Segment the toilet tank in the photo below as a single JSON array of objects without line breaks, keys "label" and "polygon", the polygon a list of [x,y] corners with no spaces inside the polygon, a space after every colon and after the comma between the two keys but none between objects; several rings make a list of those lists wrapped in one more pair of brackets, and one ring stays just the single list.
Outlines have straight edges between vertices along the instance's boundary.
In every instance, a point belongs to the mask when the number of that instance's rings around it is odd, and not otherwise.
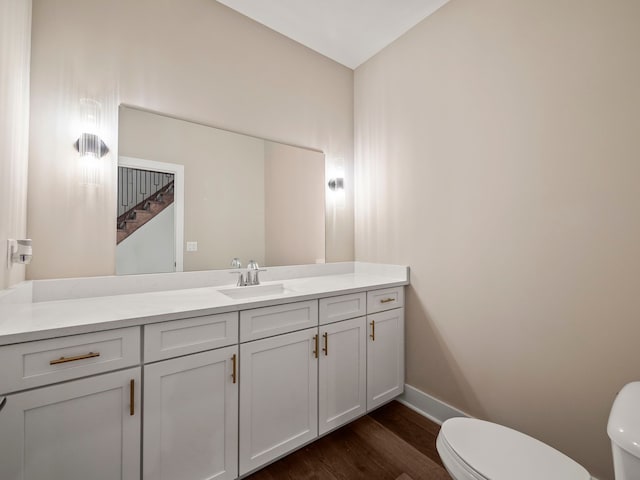
[{"label": "toilet tank", "polygon": [[640,480],[640,382],[633,382],[626,385],[618,394],[614,402],[610,413],[607,430],[612,443],[615,476],[615,480]]}]

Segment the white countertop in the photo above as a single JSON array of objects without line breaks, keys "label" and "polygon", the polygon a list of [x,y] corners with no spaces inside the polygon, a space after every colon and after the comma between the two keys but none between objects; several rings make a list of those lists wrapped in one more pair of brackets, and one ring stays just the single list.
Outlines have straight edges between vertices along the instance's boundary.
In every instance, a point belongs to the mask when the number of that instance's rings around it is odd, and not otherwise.
[{"label": "white countertop", "polygon": [[298,278],[263,283],[282,283],[286,291],[282,294],[233,300],[218,291],[232,285],[139,293],[27,303],[6,304],[0,305],[0,345],[4,345],[55,337],[157,322],[247,309],[389,287],[409,284],[407,277],[356,271],[349,273]]}]

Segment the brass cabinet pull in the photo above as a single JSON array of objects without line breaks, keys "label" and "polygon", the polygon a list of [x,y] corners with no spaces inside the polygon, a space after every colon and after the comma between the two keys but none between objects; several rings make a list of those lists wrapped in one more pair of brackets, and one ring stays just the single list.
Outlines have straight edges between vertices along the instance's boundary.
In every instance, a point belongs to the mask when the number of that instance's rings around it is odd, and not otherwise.
[{"label": "brass cabinet pull", "polygon": [[7,397],[4,397],[2,401],[1,403],[0,401],[0,411],[2,411],[5,406],[7,402]]},{"label": "brass cabinet pull", "polygon": [[387,303],[395,301],[395,299],[393,298],[388,298],[380,300],[380,303]]},{"label": "brass cabinet pull", "polygon": [[372,333],[370,335],[370,339],[371,337],[372,341],[375,341],[375,321],[371,321],[370,324],[372,328]]},{"label": "brass cabinet pull", "polygon": [[232,359],[232,374],[233,384],[236,384],[237,380],[237,355],[235,354],[233,354]]},{"label": "brass cabinet pull", "polygon": [[313,338],[314,340],[314,348],[313,353],[315,358],[318,358],[319,341],[319,337],[317,333]]},{"label": "brass cabinet pull", "polygon": [[328,334],[326,331],[323,335],[324,339],[324,343],[325,345],[323,349],[323,351],[326,357],[328,354]]},{"label": "brass cabinet pull", "polygon": [[59,364],[76,361],[90,358],[99,357],[101,353],[95,352],[90,352],[87,354],[70,357],[61,357],[58,359],[50,361],[50,365],[54,365]]},{"label": "brass cabinet pull", "polygon": [[135,380],[131,378],[130,383],[130,416],[133,416],[135,413]]}]

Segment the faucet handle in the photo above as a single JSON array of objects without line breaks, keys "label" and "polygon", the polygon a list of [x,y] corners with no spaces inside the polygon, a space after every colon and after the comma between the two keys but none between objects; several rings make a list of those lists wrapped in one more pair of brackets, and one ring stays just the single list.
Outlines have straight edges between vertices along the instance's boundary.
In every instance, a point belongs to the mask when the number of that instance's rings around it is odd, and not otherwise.
[{"label": "faucet handle", "polygon": [[254,260],[250,260],[247,266],[248,269],[251,270],[259,270],[259,263]]},{"label": "faucet handle", "polygon": [[235,257],[232,259],[231,266],[233,268],[242,268],[242,264],[239,258]]},{"label": "faucet handle", "polygon": [[268,269],[260,268],[259,264],[255,260],[251,260],[247,266],[247,270],[254,271],[257,276],[258,272],[264,272]]},{"label": "faucet handle", "polygon": [[266,271],[266,269],[261,269],[258,263],[254,260],[250,260],[247,269],[248,269],[247,274],[247,283],[250,285],[260,285],[259,272]]}]

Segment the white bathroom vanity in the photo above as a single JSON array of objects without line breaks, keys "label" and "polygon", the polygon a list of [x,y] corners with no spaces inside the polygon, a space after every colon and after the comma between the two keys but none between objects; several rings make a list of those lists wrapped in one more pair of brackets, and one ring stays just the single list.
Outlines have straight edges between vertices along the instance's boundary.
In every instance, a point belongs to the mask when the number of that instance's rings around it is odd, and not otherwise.
[{"label": "white bathroom vanity", "polygon": [[270,268],[259,287],[231,287],[228,272],[221,271],[25,282],[0,301],[0,479],[64,478],[68,480],[105,479],[232,479],[242,477],[402,394],[404,387],[404,286],[409,284],[408,267],[353,263]]}]

